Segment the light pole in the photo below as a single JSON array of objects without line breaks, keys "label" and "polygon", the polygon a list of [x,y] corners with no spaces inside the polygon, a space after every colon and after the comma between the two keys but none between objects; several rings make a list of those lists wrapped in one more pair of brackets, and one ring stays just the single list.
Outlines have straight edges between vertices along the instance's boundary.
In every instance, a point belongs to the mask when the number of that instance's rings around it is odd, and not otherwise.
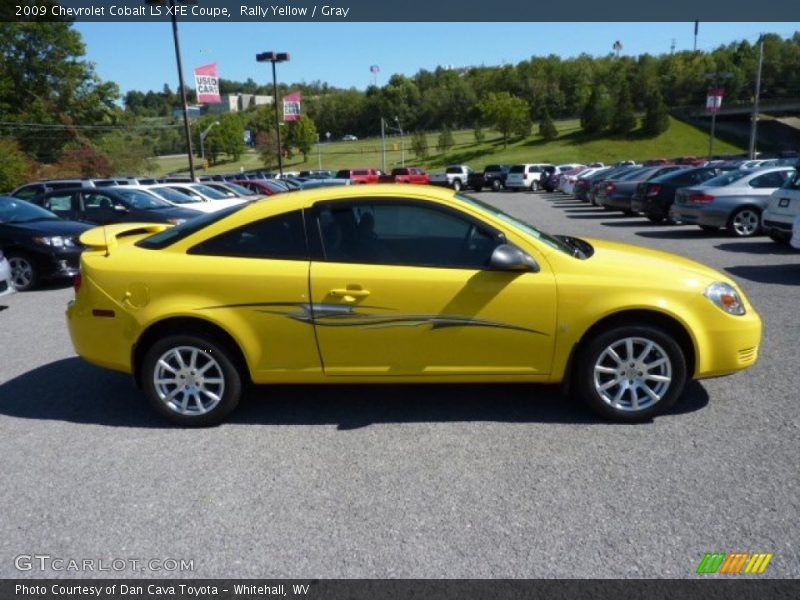
[{"label": "light pole", "polygon": [[[188,104],[182,67],[182,63],[179,39],[176,15],[175,0],[169,0],[169,7],[171,18],[176,59],[181,95],[185,137],[186,138],[187,152],[191,180],[195,182],[195,173],[193,153],[188,113]],[[163,0],[147,0],[147,4],[161,4]],[[193,3],[192,0],[181,0],[184,4],[189,3]]]},{"label": "light pole", "polygon": [[280,127],[276,71],[276,63],[281,62],[286,62],[290,60],[290,54],[283,52],[276,52],[270,51],[256,54],[257,62],[272,62],[273,92],[273,99],[277,140],[279,174],[282,178],[283,172]]},{"label": "light pole", "polygon": [[317,139],[316,139],[318,154],[318,168],[321,172],[322,169],[321,152],[320,136],[321,135],[317,134]]},{"label": "light pole", "polygon": [[398,116],[395,116],[395,121],[397,124],[401,138],[401,166],[404,167],[404,133]]},{"label": "light pole", "polygon": [[204,130],[200,135],[201,157],[203,159],[205,159],[204,148],[204,141],[210,132],[213,127],[219,125],[219,121],[215,121],[209,125],[209,127]]},{"label": "light pole", "polygon": [[[709,141],[709,161],[713,158],[715,135],[716,121],[716,115],[720,107],[714,106],[716,107],[712,107],[710,132]],[[719,80],[731,79],[734,75],[730,72],[716,72],[714,73],[709,73],[705,74],[705,79],[713,81],[713,85],[718,89]]]},{"label": "light pole", "polygon": [[751,127],[749,149],[749,159],[756,159],[756,152],[758,120],[762,70],[764,50],[764,42],[762,37],[759,44],[759,56],[755,89],[755,93],[753,111],[751,118]]}]

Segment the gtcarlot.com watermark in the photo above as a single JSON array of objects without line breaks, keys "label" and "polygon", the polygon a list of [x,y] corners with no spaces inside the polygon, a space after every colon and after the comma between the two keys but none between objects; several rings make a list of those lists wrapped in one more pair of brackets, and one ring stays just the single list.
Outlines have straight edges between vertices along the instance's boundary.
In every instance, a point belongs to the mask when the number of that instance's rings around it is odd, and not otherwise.
[{"label": "gtcarlot.com watermark", "polygon": [[62,557],[45,554],[20,554],[14,558],[14,566],[19,571],[54,572],[79,572],[83,573],[100,572],[193,572],[195,567],[193,559],[155,558],[84,558]]}]

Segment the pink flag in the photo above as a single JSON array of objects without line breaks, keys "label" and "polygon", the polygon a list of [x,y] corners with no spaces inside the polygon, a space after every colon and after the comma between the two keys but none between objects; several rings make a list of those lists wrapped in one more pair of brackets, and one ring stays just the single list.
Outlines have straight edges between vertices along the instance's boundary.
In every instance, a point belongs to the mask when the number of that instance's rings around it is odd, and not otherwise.
[{"label": "pink flag", "polygon": [[301,106],[301,92],[295,92],[285,96],[283,99],[283,107],[284,121],[295,121],[300,118]]},{"label": "pink flag", "polygon": [[215,63],[196,68],[194,70],[197,100],[200,103],[218,103],[222,101],[219,92],[219,80],[217,64]]}]

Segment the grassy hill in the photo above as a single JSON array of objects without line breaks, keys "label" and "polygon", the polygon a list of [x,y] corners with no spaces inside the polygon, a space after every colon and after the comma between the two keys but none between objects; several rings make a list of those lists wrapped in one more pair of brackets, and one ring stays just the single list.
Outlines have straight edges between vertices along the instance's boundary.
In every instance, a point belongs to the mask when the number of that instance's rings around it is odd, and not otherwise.
[{"label": "grassy hill", "polygon": [[[448,164],[468,164],[478,170],[491,163],[518,163],[541,162],[559,163],[574,162],[585,163],[599,161],[610,163],[627,159],[639,160],[685,156],[705,156],[708,151],[708,132],[673,118],[667,131],[657,137],[646,137],[638,133],[626,138],[606,135],[588,136],[582,133],[577,120],[558,121],[559,138],[547,143],[537,135],[511,142],[505,147],[498,132],[487,130],[485,141],[476,144],[472,130],[453,131],[455,144],[446,154],[436,151],[438,132],[427,135],[430,156],[424,161],[418,159],[409,148],[410,136],[406,136],[403,142],[406,165],[422,166],[431,171],[438,170]],[[382,150],[380,138],[370,138],[353,142],[321,143],[318,154],[316,146],[305,162],[300,154],[284,162],[284,170],[329,169],[368,167],[382,168]],[[238,162],[224,161],[205,170],[199,168],[198,173],[215,173],[264,168],[257,153],[248,150]],[[156,158],[154,171],[157,175],[188,171],[188,161],[182,155]],[[400,165],[403,152],[400,136],[393,136],[386,139],[386,169]],[[715,154],[735,154],[743,152],[745,148],[717,139],[715,143]]]}]

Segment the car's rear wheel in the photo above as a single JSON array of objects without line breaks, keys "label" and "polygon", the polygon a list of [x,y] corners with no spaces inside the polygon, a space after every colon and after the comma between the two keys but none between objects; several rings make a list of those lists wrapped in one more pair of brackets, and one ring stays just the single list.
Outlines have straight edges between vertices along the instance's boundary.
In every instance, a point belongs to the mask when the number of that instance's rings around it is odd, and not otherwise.
[{"label": "car's rear wheel", "polygon": [[757,209],[750,207],[744,207],[737,210],[731,217],[727,227],[729,232],[737,237],[751,237],[757,235],[760,231],[760,213]]},{"label": "car's rear wheel", "polygon": [[539,183],[537,180],[533,180],[530,186],[530,191],[535,192],[539,190],[540,188]]},{"label": "car's rear wheel", "polygon": [[20,291],[26,291],[34,288],[38,283],[40,275],[36,263],[27,255],[20,253],[10,253],[7,258],[9,263],[11,274],[11,279],[16,289]]},{"label": "car's rear wheel", "polygon": [[461,190],[462,185],[460,180],[459,179],[455,179],[452,184],[452,188],[457,192]]},{"label": "car's rear wheel", "polygon": [[174,423],[185,426],[206,426],[218,424],[238,405],[242,391],[242,378],[234,362],[232,353],[222,344],[212,338],[198,335],[170,335],[155,342],[147,351],[143,361],[141,378],[146,395],[157,411]]},{"label": "car's rear wheel", "polygon": [[674,404],[684,389],[687,376],[686,359],[680,346],[670,334],[660,328],[648,325],[635,325],[618,327],[604,331],[589,340],[580,350],[576,364],[574,389],[593,411],[612,420],[626,422],[641,422],[668,409]]},{"label": "car's rear wheel", "polygon": [[491,185],[492,191],[496,192],[500,191],[502,187],[501,181],[496,179],[492,181]]}]

